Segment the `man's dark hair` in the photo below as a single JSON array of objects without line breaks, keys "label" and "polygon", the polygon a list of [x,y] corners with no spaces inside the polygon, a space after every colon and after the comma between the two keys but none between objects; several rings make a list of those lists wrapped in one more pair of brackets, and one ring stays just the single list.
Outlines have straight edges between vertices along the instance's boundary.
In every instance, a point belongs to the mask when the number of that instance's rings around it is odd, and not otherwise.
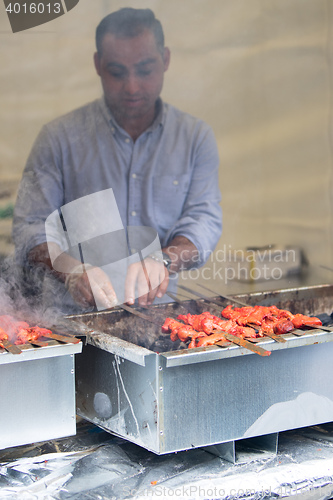
[{"label": "man's dark hair", "polygon": [[102,43],[105,33],[111,33],[121,37],[130,38],[138,36],[148,29],[154,34],[157,45],[159,51],[163,54],[164,44],[164,35],[162,26],[159,20],[156,19],[152,10],[146,9],[123,8],[108,15],[102,19],[96,29],[96,46],[98,54],[101,55],[102,51]]}]

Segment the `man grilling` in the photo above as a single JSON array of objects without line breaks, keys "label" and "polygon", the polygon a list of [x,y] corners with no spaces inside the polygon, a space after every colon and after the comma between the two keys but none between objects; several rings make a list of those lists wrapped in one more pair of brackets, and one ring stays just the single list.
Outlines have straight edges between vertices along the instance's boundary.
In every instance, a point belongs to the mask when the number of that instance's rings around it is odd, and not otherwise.
[{"label": "man grilling", "polygon": [[[40,275],[39,270],[47,271],[43,290],[49,290],[49,301],[56,300],[64,311],[87,310],[97,302],[106,309],[118,303],[112,278],[98,265],[83,266],[79,256],[64,252],[60,241],[47,241],[45,223],[49,216],[75,200],[112,188],[121,219],[124,227],[140,226],[156,229],[162,247],[163,257],[159,258],[153,253],[142,262],[133,262],[126,272],[124,303],[133,304],[136,296],[140,305],[147,305],[163,299],[169,284],[169,276],[176,275],[179,270],[202,266],[215,247],[221,233],[220,193],[218,187],[218,153],[213,133],[208,125],[162,101],[160,97],[164,76],[170,61],[170,50],[165,46],[162,26],[150,9],[124,8],[105,17],[96,28],[96,50],[94,64],[102,83],[103,97],[51,122],[43,127],[33,147],[22,177],[13,219],[13,237],[18,261],[27,275]],[[59,257],[57,267],[53,266],[52,252]]]}]

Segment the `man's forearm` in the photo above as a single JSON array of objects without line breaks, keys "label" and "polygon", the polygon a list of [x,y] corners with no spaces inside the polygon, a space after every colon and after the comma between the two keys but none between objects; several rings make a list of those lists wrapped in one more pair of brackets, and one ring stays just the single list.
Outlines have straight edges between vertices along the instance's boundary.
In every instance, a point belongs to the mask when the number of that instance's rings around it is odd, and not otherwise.
[{"label": "man's forearm", "polygon": [[[42,266],[51,271],[53,275],[57,277],[60,281],[65,282],[67,276],[75,266],[79,265],[80,262],[61,251],[59,246],[55,243],[43,243],[31,249],[28,255],[28,261],[31,266]],[[53,265],[53,264],[57,258],[56,270]]]},{"label": "man's forearm", "polygon": [[56,278],[65,283],[66,287],[76,303],[84,307],[98,305],[106,308],[114,307],[117,302],[116,295],[107,275],[100,268],[92,266],[88,264],[83,264],[74,258],[62,251],[60,247],[54,243],[43,243],[33,248],[28,255],[28,260],[31,266],[41,266],[50,270]]},{"label": "man's forearm", "polygon": [[169,270],[170,273],[176,273],[182,270],[189,269],[198,262],[200,257],[197,249],[195,245],[187,238],[183,236],[179,235],[174,238],[166,248],[165,246],[162,250],[169,255],[172,261]]}]

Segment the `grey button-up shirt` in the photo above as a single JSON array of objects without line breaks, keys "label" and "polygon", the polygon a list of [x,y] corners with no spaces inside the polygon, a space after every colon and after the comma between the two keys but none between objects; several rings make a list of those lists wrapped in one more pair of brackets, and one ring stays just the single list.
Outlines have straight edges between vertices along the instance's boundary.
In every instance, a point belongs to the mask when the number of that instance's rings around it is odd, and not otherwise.
[{"label": "grey button-up shirt", "polygon": [[207,124],[161,101],[159,114],[153,124],[133,142],[130,136],[116,123],[102,98],[69,113],[45,125],[37,138],[27,162],[19,190],[13,221],[13,238],[22,263],[28,251],[35,246],[46,241],[45,230],[45,221],[49,214],[64,205],[83,196],[109,188],[113,189],[122,221],[124,226],[149,226],[157,230],[162,246],[166,245],[177,235],[183,235],[193,242],[201,254],[197,266],[203,264],[215,246],[221,234],[221,221],[220,194],[218,186],[218,154],[215,139],[211,129]]}]

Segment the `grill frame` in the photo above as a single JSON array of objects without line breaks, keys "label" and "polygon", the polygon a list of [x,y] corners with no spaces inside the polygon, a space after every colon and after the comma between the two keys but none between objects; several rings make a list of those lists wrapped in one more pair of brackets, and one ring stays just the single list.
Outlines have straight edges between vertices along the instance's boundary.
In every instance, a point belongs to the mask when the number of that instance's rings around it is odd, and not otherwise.
[{"label": "grill frame", "polygon": [[[158,454],[163,454],[192,448],[231,442],[241,439],[271,434],[290,429],[333,421],[333,387],[330,382],[332,376],[333,334],[316,330],[282,344],[267,339],[263,341],[265,348],[273,351],[271,356],[263,358],[245,349],[234,346],[223,350],[215,346],[202,349],[158,353],[100,331],[91,324],[92,314],[70,318],[88,322],[91,333],[81,355],[76,360],[77,388],[77,413],[84,418],[107,430]],[[307,314],[331,313],[333,302],[333,287],[329,285],[233,296],[251,304],[272,305]],[[174,316],[181,306],[177,304],[154,306],[156,312],[168,315],[172,311]],[[117,324],[117,315],[124,315],[122,311],[96,313],[106,319],[106,315]],[[194,301],[201,310],[210,309],[204,300]],[[184,305],[193,308],[193,301],[185,301]]]},{"label": "grill frame", "polygon": [[74,366],[74,355],[82,351],[82,342],[75,344],[59,344],[51,341],[49,346],[35,348],[30,345],[21,345],[22,350],[21,354],[13,354],[4,351],[0,353],[0,377],[3,382],[0,386],[0,398],[3,403],[0,415],[1,431],[0,436],[0,449],[2,449],[74,435],[76,431],[75,377]]}]

